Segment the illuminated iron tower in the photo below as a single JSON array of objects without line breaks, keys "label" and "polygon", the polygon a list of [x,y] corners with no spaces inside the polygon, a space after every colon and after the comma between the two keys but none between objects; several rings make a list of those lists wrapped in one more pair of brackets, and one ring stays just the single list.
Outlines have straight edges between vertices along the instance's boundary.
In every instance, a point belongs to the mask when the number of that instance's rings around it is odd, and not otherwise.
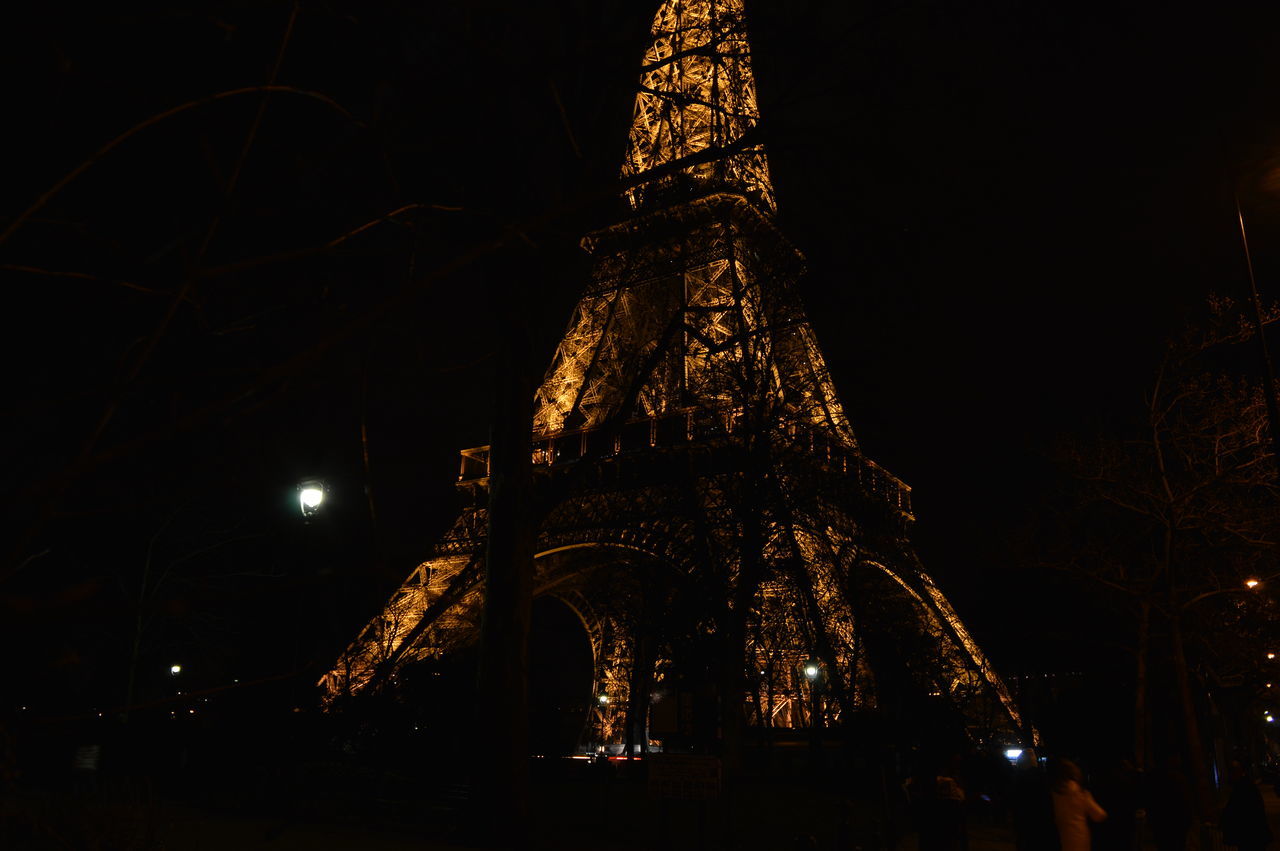
[{"label": "illuminated iron tower", "polygon": [[[742,711],[753,726],[800,727],[875,706],[888,697],[881,670],[891,664],[920,695],[953,702],[976,733],[1016,735],[1021,724],[1008,693],[912,550],[910,489],[861,453],[795,291],[804,260],[774,224],[775,200],[765,153],[755,134],[759,117],[741,0],[664,0],[652,26],[652,43],[645,54],[622,174],[631,216],[583,239],[594,260],[593,274],[536,394],[533,458],[539,525],[534,595],[554,595],[578,613],[592,642],[595,663],[591,737],[598,742],[647,741],[664,700],[698,675],[717,681],[723,711]],[[464,449],[458,487],[467,502],[457,522],[321,681],[329,699],[387,683],[408,664],[443,657],[477,640],[482,606],[489,448]]]}]

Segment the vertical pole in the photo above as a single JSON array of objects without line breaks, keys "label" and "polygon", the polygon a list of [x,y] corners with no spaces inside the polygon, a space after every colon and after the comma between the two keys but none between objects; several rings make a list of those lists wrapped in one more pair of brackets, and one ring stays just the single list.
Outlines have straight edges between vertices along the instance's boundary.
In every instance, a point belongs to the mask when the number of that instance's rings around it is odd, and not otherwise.
[{"label": "vertical pole", "polygon": [[1272,441],[1274,461],[1280,471],[1280,405],[1277,401],[1275,371],[1266,340],[1260,301],[1240,203],[1237,195],[1235,199],[1239,226],[1247,265],[1250,287],[1250,299],[1253,310],[1254,320],[1263,363],[1265,380],[1264,393],[1268,416],[1268,423]]}]

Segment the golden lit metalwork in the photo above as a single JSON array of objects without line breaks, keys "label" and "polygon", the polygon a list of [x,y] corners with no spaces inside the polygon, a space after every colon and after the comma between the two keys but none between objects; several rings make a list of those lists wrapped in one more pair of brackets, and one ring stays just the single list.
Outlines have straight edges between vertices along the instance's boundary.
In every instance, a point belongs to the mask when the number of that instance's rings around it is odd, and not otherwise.
[{"label": "golden lit metalwork", "polygon": [[[866,642],[889,635],[926,692],[950,697],[975,729],[1018,735],[1022,722],[1002,683],[946,599],[920,565],[907,537],[913,519],[910,488],[861,453],[794,288],[804,261],[773,223],[773,195],[763,148],[742,144],[759,120],[740,0],[666,0],[654,22],[654,43],[646,55],[623,174],[633,178],[633,217],[584,238],[594,270],[535,398],[533,459],[540,525],[534,594],[556,596],[577,613],[592,643],[595,666],[589,725],[597,743],[618,743],[628,736],[629,713],[649,713],[650,696],[680,688],[679,662],[702,637],[734,622],[744,636],[747,716],[757,726],[797,727],[877,704],[879,687]],[[489,462],[487,446],[463,450],[458,486],[467,504],[457,522],[322,681],[329,700],[384,682],[413,661],[439,658],[477,639],[480,621]],[[821,678],[804,674],[810,659],[821,659]]]},{"label": "golden lit metalwork", "polygon": [[772,211],[775,201],[762,145],[744,145],[758,124],[759,114],[741,0],[665,0],[651,27],[653,42],[645,54],[622,173],[625,178],[634,178],[687,159],[700,160],[633,188],[627,195],[636,210],[649,203],[664,189],[690,182],[733,185]]}]

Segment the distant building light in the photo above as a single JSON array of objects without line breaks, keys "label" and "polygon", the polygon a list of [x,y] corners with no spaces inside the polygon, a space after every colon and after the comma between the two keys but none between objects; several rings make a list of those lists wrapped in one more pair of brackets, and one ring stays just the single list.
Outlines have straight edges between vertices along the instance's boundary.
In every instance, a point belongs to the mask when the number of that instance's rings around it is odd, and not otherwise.
[{"label": "distant building light", "polygon": [[1023,753],[1023,749],[1019,748],[1007,748],[1004,752],[1004,756],[1011,762],[1016,762]]}]

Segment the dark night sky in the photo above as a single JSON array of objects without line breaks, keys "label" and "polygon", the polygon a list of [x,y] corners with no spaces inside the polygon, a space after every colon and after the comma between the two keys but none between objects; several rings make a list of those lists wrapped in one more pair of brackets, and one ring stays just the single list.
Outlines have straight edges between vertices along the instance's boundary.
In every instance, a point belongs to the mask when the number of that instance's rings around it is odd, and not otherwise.
[{"label": "dark night sky", "polygon": [[[616,203],[573,204],[616,175],[651,3],[548,2],[506,17],[460,4],[303,2],[278,82],[330,96],[355,118],[296,93],[273,96],[230,203],[224,191],[259,101],[248,95],[197,108],[142,132],[93,165],[0,248],[9,292],[6,514],[12,528],[5,569],[47,549],[0,589],[10,629],[53,634],[26,663],[34,680],[54,670],[68,702],[99,700],[116,686],[140,570],[150,543],[155,564],[174,565],[154,604],[143,656],[157,664],[178,653],[200,659],[210,683],[238,672],[273,673],[328,659],[450,521],[457,448],[485,443],[491,360],[488,290],[478,267],[430,278],[446,260],[532,212],[560,211],[528,235],[542,251],[529,303],[542,369],[586,277],[576,238],[620,213]],[[802,295],[864,450],[915,486],[920,551],[999,664],[1031,666],[1039,645],[1023,636],[1050,603],[1007,546],[1043,514],[1059,486],[1048,453],[1060,435],[1121,428],[1139,404],[1163,339],[1198,311],[1209,291],[1239,293],[1246,283],[1230,194],[1242,184],[1264,290],[1280,277],[1280,219],[1254,188],[1277,141],[1277,15],[1251,3],[1182,12],[1165,4],[889,3],[753,0],[748,7],[781,227],[810,259]],[[5,99],[11,118],[2,216],[6,222],[100,146],[146,117],[191,99],[265,81],[289,16],[289,4],[212,0],[157,9],[101,8],[88,17],[56,4],[6,33]],[[411,202],[458,206],[379,226],[333,250],[210,275],[189,272],[310,247]],[[334,484],[335,509],[325,523],[303,529],[291,515],[297,477],[323,474]],[[125,381],[182,280],[195,282],[135,381]],[[350,325],[409,281],[420,294],[368,327]],[[369,525],[358,436],[365,413],[378,528]],[[339,341],[277,379],[263,372],[338,332]],[[117,413],[86,454],[86,440],[112,400]],[[14,271],[13,266],[91,274],[95,280]],[[554,85],[581,156],[575,155],[551,91]],[[217,210],[221,223],[203,257],[198,248]]]}]

